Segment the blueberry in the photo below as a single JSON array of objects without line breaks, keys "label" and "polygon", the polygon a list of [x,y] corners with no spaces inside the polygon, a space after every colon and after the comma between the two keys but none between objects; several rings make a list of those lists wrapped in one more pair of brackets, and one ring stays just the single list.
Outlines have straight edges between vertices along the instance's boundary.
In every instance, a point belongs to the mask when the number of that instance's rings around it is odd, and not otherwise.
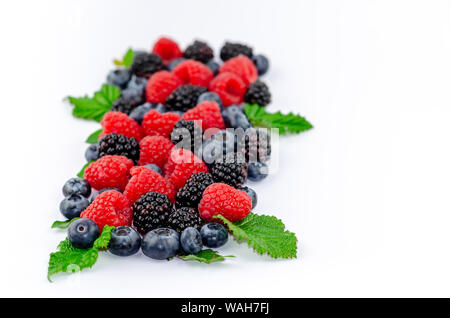
[{"label": "blueberry", "polygon": [[162,169],[158,166],[155,164],[147,164],[144,166],[156,172],[161,175],[163,174]]},{"label": "blueberry", "polygon": [[196,254],[201,251],[203,247],[202,240],[200,233],[198,230],[192,227],[187,227],[189,228],[184,229],[180,237],[180,243],[184,251],[189,254]]},{"label": "blueberry", "polygon": [[252,209],[254,209],[256,207],[257,203],[257,196],[256,192],[252,189],[246,186],[245,186],[238,188],[238,189],[243,191],[247,193],[251,199],[252,203]]},{"label": "blueberry", "polygon": [[208,167],[211,168],[215,161],[219,160],[223,157],[220,152],[222,151],[223,153],[223,144],[217,140],[211,139],[203,142],[202,147],[202,156],[203,160]]},{"label": "blueberry", "polygon": [[143,77],[140,77],[133,75],[127,85],[127,89],[135,89],[141,92],[142,93],[144,93],[146,87],[147,81],[147,79]]},{"label": "blueberry", "polygon": [[174,113],[180,116],[181,118],[183,116],[184,112],[180,111],[171,111],[171,113]]},{"label": "blueberry", "polygon": [[226,107],[222,112],[222,116],[224,120],[226,127],[231,128],[241,128],[245,130],[246,129],[251,127],[247,117],[239,106],[235,105],[231,105],[233,106]]},{"label": "blueberry", "polygon": [[260,76],[265,74],[268,71],[269,67],[269,61],[266,56],[259,54],[261,55],[256,55],[252,57],[252,60],[256,67],[258,71],[258,75]]},{"label": "blueberry", "polygon": [[107,83],[110,85],[114,85],[119,87],[123,89],[127,86],[127,84],[130,79],[131,75],[129,70],[123,69],[117,69],[110,72],[107,77]]},{"label": "blueberry", "polygon": [[176,255],[180,245],[179,242],[179,234],[175,230],[167,228],[160,228],[151,231],[147,233],[144,237],[142,241],[142,252],[147,256],[151,258],[161,260],[170,258]]},{"label": "blueberry", "polygon": [[147,114],[150,110],[154,109],[163,114],[166,110],[165,106],[161,104],[150,103],[146,103],[144,104],[139,106],[132,110],[129,116],[129,117],[133,119],[140,124],[142,124],[143,119],[146,113]]},{"label": "blueberry", "polygon": [[171,71],[179,64],[187,59],[183,58],[176,58],[178,59],[174,59],[168,66],[168,70]]},{"label": "blueberry", "polygon": [[221,130],[216,133],[216,134],[212,136],[212,139],[223,143],[223,154],[234,152],[237,147],[237,137],[234,133],[229,130]]},{"label": "blueberry", "polygon": [[250,162],[248,165],[248,179],[251,181],[259,181],[267,177],[268,173],[268,167],[265,163],[257,162]]},{"label": "blueberry", "polygon": [[68,196],[72,194],[79,194],[85,197],[89,197],[91,193],[91,187],[89,183],[84,179],[80,178],[71,178],[64,184],[63,188],[63,192],[64,196]]},{"label": "blueberry", "polygon": [[127,226],[120,226],[115,228],[111,232],[111,236],[110,241],[108,246],[108,250],[113,254],[119,256],[129,256],[134,254],[138,252],[140,248],[141,244],[141,238],[137,231],[131,227]]},{"label": "blueberry", "polygon": [[206,65],[213,73],[215,77],[218,74],[220,66],[218,63],[213,60],[211,60],[207,62]]},{"label": "blueberry", "polygon": [[60,211],[66,218],[70,220],[76,217],[80,217],[81,212],[90,204],[90,201],[86,198],[78,194],[71,194],[62,200],[60,204]]},{"label": "blueberry", "polygon": [[216,223],[208,223],[201,228],[200,232],[202,239],[204,245],[208,247],[215,248],[223,246],[227,242],[228,238],[228,233],[226,229],[223,225]]},{"label": "blueberry", "polygon": [[206,92],[202,94],[198,97],[197,104],[199,104],[204,101],[215,101],[219,106],[221,110],[223,109],[223,105],[221,100],[218,94],[213,92]]},{"label": "blueberry", "polygon": [[143,91],[140,90],[136,88],[127,88],[121,91],[121,98],[122,98],[129,103],[135,105],[140,105],[144,103],[145,99]]},{"label": "blueberry", "polygon": [[68,228],[68,237],[73,246],[77,248],[83,249],[87,249],[92,247],[95,240],[99,237],[100,233],[99,227],[95,222],[90,219],[85,218],[81,218],[71,223]]},{"label": "blueberry", "polygon": [[98,195],[102,193],[107,191],[112,190],[122,193],[120,189],[111,187],[107,188],[105,188],[100,190],[96,193],[92,195],[91,200],[92,203]]},{"label": "blueberry", "polygon": [[85,152],[85,159],[88,161],[93,161],[98,159],[98,145],[96,144],[92,144],[88,146]]}]

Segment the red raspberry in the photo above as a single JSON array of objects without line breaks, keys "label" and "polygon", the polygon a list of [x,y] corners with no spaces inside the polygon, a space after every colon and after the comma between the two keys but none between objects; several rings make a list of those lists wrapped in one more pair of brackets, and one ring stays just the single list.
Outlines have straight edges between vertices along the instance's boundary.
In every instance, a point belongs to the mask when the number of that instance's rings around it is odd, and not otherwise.
[{"label": "red raspberry", "polygon": [[230,105],[237,104],[242,104],[244,96],[246,92],[246,86],[240,77],[232,73],[221,73],[214,78],[210,83],[209,90],[214,92],[218,94],[222,101],[225,107]]},{"label": "red raspberry", "polygon": [[238,190],[228,185],[221,183],[216,183],[207,187],[203,193],[203,195],[198,207],[200,215],[204,220],[210,221],[214,220],[212,217],[219,214],[232,222],[240,220],[244,218],[250,213],[252,204],[251,199],[244,191]]},{"label": "red raspberry", "polygon": [[166,138],[170,138],[170,134],[173,129],[175,124],[181,117],[177,114],[169,112],[162,114],[155,110],[151,110],[143,117],[142,127],[146,136],[161,136]]},{"label": "red raspberry", "polygon": [[141,166],[131,168],[131,174],[132,176],[125,189],[124,194],[130,202],[132,204],[144,194],[150,191],[159,193],[167,195],[173,203],[175,199],[176,192],[173,185],[156,172],[148,168]]},{"label": "red raspberry", "polygon": [[189,84],[207,87],[209,83],[213,78],[213,74],[211,70],[204,64],[200,62],[193,60],[186,60],[177,65],[172,71],[175,75],[179,77],[184,84]]},{"label": "red raspberry", "polygon": [[113,155],[107,155],[100,158],[96,161],[90,164],[84,171],[84,177],[94,189],[100,190],[106,188],[113,187],[122,190],[124,189],[128,182],[129,175],[129,171],[133,166],[133,161],[123,156]]},{"label": "red raspberry", "polygon": [[141,140],[140,145],[140,156],[139,165],[155,164],[161,168],[163,168],[168,159],[170,152],[174,146],[172,142],[168,139],[164,137],[160,136],[147,136]]},{"label": "red raspberry", "polygon": [[152,52],[155,54],[159,55],[163,62],[167,65],[174,59],[179,58],[183,56],[183,54],[177,43],[170,39],[165,37],[162,37],[154,44]]},{"label": "red raspberry", "polygon": [[230,59],[225,62],[219,69],[219,73],[227,73],[225,72],[233,73],[239,76],[244,82],[247,86],[252,83],[256,81],[258,77],[258,72],[256,67],[252,61],[248,57],[244,55],[240,55]]},{"label": "red raspberry", "polygon": [[98,195],[95,199],[80,215],[81,218],[88,218],[94,221],[99,227],[101,231],[105,225],[114,226],[127,226],[131,225],[133,213],[128,200],[124,195],[114,190],[106,191]]},{"label": "red raspberry", "polygon": [[153,74],[148,81],[146,87],[146,98],[147,102],[160,103],[165,104],[166,99],[176,88],[182,84],[181,80],[173,74],[167,71],[160,71]]},{"label": "red raspberry", "polygon": [[114,133],[123,135],[127,137],[133,137],[139,141],[143,136],[142,128],[140,127],[138,123],[129,117],[124,113],[116,111],[111,111],[105,114],[101,122],[102,130],[103,130],[99,137],[99,139],[107,134]]},{"label": "red raspberry", "polygon": [[193,108],[189,110],[184,114],[183,114],[182,118],[186,120],[196,121],[197,125],[201,127],[204,131],[211,128],[226,129],[223,118],[221,114],[219,105],[213,101],[204,101]]}]

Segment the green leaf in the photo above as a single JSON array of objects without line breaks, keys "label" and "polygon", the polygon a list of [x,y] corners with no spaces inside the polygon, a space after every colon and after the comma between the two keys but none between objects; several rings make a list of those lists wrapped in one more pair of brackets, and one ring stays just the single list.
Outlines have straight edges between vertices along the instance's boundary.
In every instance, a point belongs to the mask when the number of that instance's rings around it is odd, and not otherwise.
[{"label": "green leaf", "polygon": [[114,101],[120,97],[120,90],[118,87],[111,85],[103,84],[100,90],[94,93],[93,97],[91,98],[87,96],[77,98],[69,96],[68,99],[70,103],[74,105],[73,114],[75,117],[94,120],[100,122],[104,114],[110,110]]},{"label": "green leaf", "polygon": [[127,50],[127,51],[123,57],[122,60],[117,60],[119,59],[114,60],[114,64],[118,66],[123,66],[127,68],[131,67],[134,57],[134,52],[131,48]]},{"label": "green leaf", "polygon": [[305,118],[295,114],[291,112],[287,114],[283,114],[279,111],[275,113],[268,113],[263,106],[262,108],[256,104],[251,105],[245,103],[244,110],[250,122],[255,126],[270,128],[278,128],[281,135],[288,133],[299,133],[313,128],[312,124],[308,122]]},{"label": "green leaf", "polygon": [[217,252],[210,249],[205,249],[196,254],[185,255],[179,256],[181,259],[186,260],[196,260],[196,261],[205,263],[209,264],[215,262],[225,261],[227,256],[228,257],[235,257],[231,255],[225,256],[220,256]]},{"label": "green leaf", "polygon": [[56,221],[52,224],[51,228],[53,229],[54,228],[64,229],[68,228],[69,225],[74,221],[80,218],[76,217],[70,220],[60,221]]},{"label": "green leaf", "polygon": [[96,240],[93,247],[100,250],[105,249],[107,248],[111,237],[111,232],[114,228],[114,226],[111,226],[105,225],[103,228],[101,235]]},{"label": "green leaf", "polygon": [[90,135],[88,137],[86,140],[86,143],[93,144],[97,144],[98,142],[99,135],[102,133],[102,129],[100,129],[94,132]]},{"label": "green leaf", "polygon": [[85,169],[92,163],[96,161],[95,160],[91,160],[93,161],[90,161],[85,164],[77,175],[77,177],[82,178],[83,178]]},{"label": "green leaf", "polygon": [[287,231],[282,221],[272,216],[258,215],[252,213],[242,220],[232,223],[221,215],[219,215],[213,217],[223,221],[238,242],[243,241],[247,241],[249,246],[251,246],[259,254],[265,254],[265,253],[274,258],[296,258],[297,248],[297,239],[294,233]]}]

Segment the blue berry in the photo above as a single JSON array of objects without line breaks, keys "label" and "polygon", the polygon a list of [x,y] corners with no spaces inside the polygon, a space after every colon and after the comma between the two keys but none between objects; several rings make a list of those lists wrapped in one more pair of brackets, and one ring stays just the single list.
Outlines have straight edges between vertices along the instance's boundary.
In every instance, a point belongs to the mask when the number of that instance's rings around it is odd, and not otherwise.
[{"label": "blue berry", "polygon": [[161,113],[167,112],[165,106],[161,104],[150,103],[146,103],[137,107],[131,111],[129,117],[133,119],[140,124],[142,124],[143,119],[146,113],[147,114],[150,110],[154,109]]},{"label": "blue berry", "polygon": [[115,228],[111,232],[111,236],[110,241],[108,246],[108,250],[113,254],[119,256],[129,256],[134,254],[138,252],[140,248],[141,244],[141,238],[137,231],[131,227],[127,226],[120,226]]},{"label": "blue berry", "polygon": [[199,231],[196,229],[192,227],[187,227],[189,228],[184,229],[180,237],[180,243],[184,251],[189,254],[196,254],[202,250],[203,246],[202,239]]},{"label": "blue berry", "polygon": [[147,81],[147,79],[143,77],[140,77],[133,75],[127,85],[127,89],[135,89],[141,92],[142,93],[144,93],[146,87]]},{"label": "blue berry", "polygon": [[223,146],[223,154],[234,152],[237,148],[237,136],[232,132],[228,130],[221,130],[211,137],[211,138],[220,142],[222,142]]},{"label": "blue berry", "polygon": [[115,188],[109,187],[111,188],[105,188],[100,190],[96,193],[93,194],[91,198],[91,202],[93,202],[98,195],[104,192],[112,190],[122,193],[119,188]]},{"label": "blue berry", "polygon": [[68,196],[72,194],[78,194],[88,198],[91,193],[91,187],[89,183],[84,179],[80,178],[70,178],[64,185],[62,190],[64,196]]},{"label": "blue berry", "polygon": [[248,179],[251,181],[259,181],[267,177],[268,173],[268,168],[267,164],[259,162],[250,162],[248,165]]},{"label": "blue berry", "polygon": [[68,228],[68,237],[73,246],[80,249],[87,249],[92,247],[95,240],[99,237],[100,233],[99,227],[95,222],[90,219],[85,218],[81,218],[71,223]]},{"label": "blue berry", "polygon": [[200,231],[201,236],[203,244],[208,247],[215,248],[223,246],[228,240],[228,233],[225,227],[218,223],[208,223],[203,226]]},{"label": "blue berry", "polygon": [[156,172],[161,175],[163,175],[163,173],[162,169],[158,166],[154,164],[147,164],[144,166]]},{"label": "blue berry", "polygon": [[143,104],[145,101],[144,93],[138,89],[136,88],[127,88],[121,91],[121,97],[124,101],[124,103],[130,104],[134,106]]},{"label": "blue berry", "polygon": [[211,92],[206,92],[202,94],[198,97],[197,104],[200,104],[201,102],[208,101],[213,101],[217,103],[222,111],[223,107],[223,105],[221,99],[217,93]]},{"label": "blue berry", "polygon": [[176,58],[178,59],[174,59],[168,66],[168,70],[171,71],[179,64],[187,59],[183,58]]},{"label": "blue berry", "polygon": [[269,67],[269,61],[266,56],[259,54],[261,55],[256,55],[252,57],[252,60],[255,65],[257,69],[258,73],[259,76],[263,75],[268,71]]},{"label": "blue berry", "polygon": [[126,87],[131,76],[131,74],[128,70],[124,69],[118,69],[110,72],[107,77],[107,83],[110,85],[114,85],[119,87],[122,89]]},{"label": "blue berry", "polygon": [[248,194],[248,195],[252,201],[252,208],[253,210],[258,202],[258,196],[255,191],[251,188],[245,186],[243,187],[237,188],[242,191],[243,191]]},{"label": "blue berry", "polygon": [[77,194],[71,194],[62,200],[60,204],[60,211],[66,218],[70,220],[76,217],[79,217],[82,211],[88,206],[89,206],[90,202],[89,200],[81,195]]},{"label": "blue berry", "polygon": [[98,145],[96,144],[92,144],[88,146],[85,152],[85,159],[88,161],[93,161],[98,159]]},{"label": "blue berry", "polygon": [[241,128],[245,130],[246,129],[251,127],[247,117],[242,110],[240,106],[234,105],[227,107],[222,111],[222,116],[224,120],[225,124],[227,128]]},{"label": "blue berry", "polygon": [[209,168],[211,168],[214,163],[218,160],[219,160],[223,157],[221,153],[219,152],[223,152],[223,146],[222,142],[213,139],[209,139],[209,140],[204,141],[202,145],[202,156],[203,160],[208,167]]},{"label": "blue berry", "polygon": [[215,77],[218,74],[220,66],[218,63],[213,60],[211,60],[207,62],[206,65],[213,73]]},{"label": "blue berry", "polygon": [[147,233],[143,239],[141,247],[144,254],[149,257],[155,259],[162,260],[170,258],[176,255],[180,245],[179,242],[179,234],[175,230],[167,228],[158,228]]}]

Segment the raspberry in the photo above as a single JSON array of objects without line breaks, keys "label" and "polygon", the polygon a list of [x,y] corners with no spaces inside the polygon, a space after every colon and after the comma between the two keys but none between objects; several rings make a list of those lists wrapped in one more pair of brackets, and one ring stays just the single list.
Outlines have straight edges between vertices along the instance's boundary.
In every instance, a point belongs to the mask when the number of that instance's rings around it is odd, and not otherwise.
[{"label": "raspberry", "polygon": [[203,136],[201,128],[193,121],[187,121],[184,119],[180,119],[175,125],[170,135],[170,138],[173,144],[180,148],[184,148],[194,152],[202,146]]},{"label": "raspberry", "polygon": [[167,226],[168,227],[180,233],[185,229],[189,227],[192,227],[199,230],[203,222],[200,217],[199,213],[196,209],[187,207],[183,207],[174,211],[170,214],[168,219]]},{"label": "raspberry", "polygon": [[170,152],[174,146],[170,140],[164,137],[160,136],[148,136],[141,139],[140,146],[141,150],[140,155],[139,165],[155,164],[161,168],[163,168],[168,159]]},{"label": "raspberry", "polygon": [[198,41],[196,40],[193,44],[189,45],[184,52],[184,57],[188,59],[191,59],[196,60],[203,63],[206,63],[211,60],[214,56],[214,54],[212,48],[208,46],[208,44],[202,41]]},{"label": "raspberry", "polygon": [[148,81],[146,87],[146,98],[147,102],[158,103],[165,104],[167,98],[176,88],[182,84],[181,80],[173,74],[167,71],[161,71],[154,74]]},{"label": "raspberry", "polygon": [[201,173],[194,174],[187,180],[183,188],[179,189],[179,190],[176,196],[176,207],[192,207],[197,208],[200,201],[202,197],[204,190],[210,185],[214,183],[214,180],[211,174],[207,173],[199,172]]},{"label": "raspberry", "polygon": [[246,92],[246,86],[242,79],[238,76],[232,73],[219,73],[210,83],[209,89],[213,92],[217,93],[221,99],[225,107],[231,105],[235,105],[243,103],[243,98]]},{"label": "raspberry", "polygon": [[179,77],[184,84],[189,84],[207,87],[209,83],[213,78],[213,73],[207,66],[200,62],[192,60],[186,60],[177,65],[172,71],[175,75]]},{"label": "raspberry", "polygon": [[258,77],[258,72],[255,65],[253,63],[247,56],[242,55],[232,58],[227,61],[221,66],[219,70],[219,74],[222,73],[233,73],[239,76],[244,82],[247,86],[252,83],[256,81]]},{"label": "raspberry", "polygon": [[167,196],[168,195],[152,192],[146,192],[132,205],[133,215],[133,224],[139,232],[143,235],[154,229],[166,226],[167,221],[172,210],[172,204]]},{"label": "raspberry", "polygon": [[222,161],[216,161],[211,169],[211,173],[214,178],[215,182],[223,182],[230,185],[234,187],[239,187],[246,181],[248,173],[248,166],[245,161],[242,153],[227,153]]},{"label": "raspberry", "polygon": [[133,161],[123,156],[111,155],[107,155],[100,158],[96,161],[90,164],[84,171],[84,177],[94,189],[100,190],[106,188],[117,188],[122,191],[128,183],[129,171],[133,166]]},{"label": "raspberry", "polygon": [[116,133],[112,133],[107,135],[100,139],[98,146],[98,153],[100,158],[106,155],[117,155],[126,157],[130,159],[135,163],[139,160],[140,149],[138,141],[134,138],[129,138],[123,135],[117,135]]},{"label": "raspberry", "polygon": [[174,202],[176,193],[173,185],[156,172],[146,167],[139,166],[137,167],[133,167],[130,172],[132,176],[125,188],[124,194],[131,203],[134,203],[138,199],[145,193],[150,191],[160,193],[167,195],[170,201]]},{"label": "raspberry", "polygon": [[173,129],[174,125],[178,122],[180,118],[178,114],[172,113],[170,112],[162,114],[155,110],[150,110],[144,117],[142,124],[142,127],[146,136],[161,136],[166,138],[170,138],[170,134]]},{"label": "raspberry", "polygon": [[204,192],[198,207],[200,215],[204,220],[212,221],[214,215],[221,215],[230,221],[233,222],[243,219],[250,213],[252,205],[251,198],[244,191],[238,190],[228,185],[221,183],[216,183],[207,187]]},{"label": "raspberry", "polygon": [[188,85],[182,85],[172,92],[170,96],[166,100],[166,104],[171,110],[186,111],[196,106],[199,96],[206,92],[207,90],[205,87],[187,84]]},{"label": "raspberry", "polygon": [[226,61],[241,54],[246,56],[250,58],[253,56],[253,49],[245,45],[238,43],[234,43],[226,42],[224,46],[222,48],[220,52],[220,56],[223,61]]},{"label": "raspberry", "polygon": [[165,67],[160,57],[155,54],[151,54],[143,52],[138,54],[134,57],[133,62],[131,66],[131,72],[139,77],[143,77],[148,78],[152,76],[155,73],[165,69]]},{"label": "raspberry", "polygon": [[195,121],[204,131],[211,128],[216,128],[221,130],[226,128],[225,124],[222,117],[219,105],[213,101],[204,101],[192,109],[187,111],[182,117],[183,119],[191,121]]},{"label": "raspberry", "polygon": [[182,52],[179,47],[177,43],[170,39],[165,37],[162,37],[154,44],[152,52],[160,57],[164,63],[164,64],[168,65],[174,59],[182,57]]},{"label": "raspberry", "polygon": [[132,210],[127,199],[119,192],[114,190],[109,190],[98,195],[95,199],[80,215],[81,218],[88,218],[94,221],[98,226],[101,231],[105,225],[114,226],[127,226],[131,225],[132,219]]},{"label": "raspberry", "polygon": [[137,122],[132,119],[125,114],[121,112],[111,111],[105,114],[101,122],[102,130],[103,130],[99,137],[100,138],[108,134],[113,133],[120,134],[130,138],[134,138],[139,141],[142,137],[142,129]]},{"label": "raspberry", "polygon": [[251,84],[250,84],[244,97],[244,101],[247,103],[252,104],[257,104],[260,106],[264,106],[268,105],[271,101],[271,94],[268,87],[264,82],[257,80],[257,81]]}]

